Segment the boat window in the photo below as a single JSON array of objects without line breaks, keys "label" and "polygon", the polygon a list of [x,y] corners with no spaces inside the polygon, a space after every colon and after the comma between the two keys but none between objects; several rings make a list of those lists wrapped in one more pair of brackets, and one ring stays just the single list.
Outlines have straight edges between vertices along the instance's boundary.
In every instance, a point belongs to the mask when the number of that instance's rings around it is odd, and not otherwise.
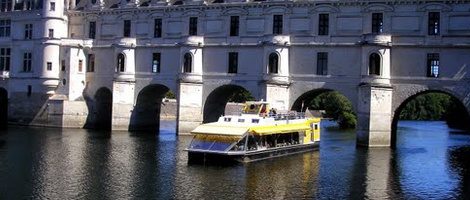
[{"label": "boat window", "polygon": [[244,151],[245,149],[246,141],[246,137],[245,137],[241,140],[235,145],[231,148],[231,151]]},{"label": "boat window", "polygon": [[252,123],[259,123],[259,119],[252,119]]},{"label": "boat window", "polygon": [[238,122],[243,123],[245,122],[245,119],[238,119]]},{"label": "boat window", "polygon": [[318,124],[315,124],[315,128],[313,129],[318,130]]},{"label": "boat window", "polygon": [[248,136],[247,149],[248,151],[255,150],[257,150],[257,143],[255,139],[252,135],[250,135]]},{"label": "boat window", "polygon": [[224,151],[228,149],[232,144],[236,142],[241,138],[238,136],[233,136],[215,135],[197,134],[192,141],[189,147],[189,149],[211,150],[218,151]]},{"label": "boat window", "polygon": [[231,118],[229,117],[225,117],[224,120],[226,122],[230,122],[231,120]]}]

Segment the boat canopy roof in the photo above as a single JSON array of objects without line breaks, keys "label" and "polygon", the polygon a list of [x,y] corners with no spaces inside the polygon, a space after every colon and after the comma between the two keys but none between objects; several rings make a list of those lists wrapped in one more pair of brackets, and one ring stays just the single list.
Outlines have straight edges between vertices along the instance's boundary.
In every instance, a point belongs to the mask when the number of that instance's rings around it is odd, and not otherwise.
[{"label": "boat canopy roof", "polygon": [[207,134],[222,135],[241,136],[245,134],[249,129],[249,127],[238,126],[228,125],[224,125],[218,124],[211,123],[207,124],[204,124],[197,127],[190,133],[195,134]]},{"label": "boat canopy roof", "polygon": [[302,131],[309,130],[310,128],[310,126],[306,124],[302,123],[303,124],[286,124],[274,126],[260,126],[252,127],[249,131],[259,135],[267,135],[283,133],[288,133]]}]

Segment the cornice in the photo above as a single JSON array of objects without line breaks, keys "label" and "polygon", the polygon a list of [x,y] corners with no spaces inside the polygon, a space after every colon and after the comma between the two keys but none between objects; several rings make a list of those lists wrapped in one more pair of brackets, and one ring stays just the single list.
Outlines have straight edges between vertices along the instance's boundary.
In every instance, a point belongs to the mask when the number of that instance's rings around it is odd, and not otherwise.
[{"label": "cornice", "polygon": [[448,10],[450,8],[449,4],[457,4],[470,3],[470,0],[387,0],[378,2],[374,1],[359,0],[355,1],[346,0],[330,1],[327,0],[323,1],[284,1],[280,2],[274,1],[250,2],[236,3],[219,3],[190,5],[178,5],[154,6],[131,8],[116,8],[112,9],[108,8],[104,8],[101,10],[69,10],[67,13],[68,16],[86,16],[90,14],[103,15],[118,15],[124,13],[132,12],[136,14],[145,13],[150,13],[159,12],[163,13],[178,12],[186,13],[190,11],[198,10],[199,12],[203,12],[207,10],[222,10],[223,15],[227,13],[223,10],[231,10],[235,9],[242,14],[248,14],[248,9],[259,8],[265,10],[273,9],[271,7],[283,7],[288,10],[294,8],[306,8],[304,7],[314,8],[327,7],[333,10],[338,7],[345,6],[362,6],[364,11],[371,7],[380,5],[388,11],[392,11],[394,5],[415,5],[420,6],[420,10],[426,10],[423,8],[430,7],[427,5],[440,5]]}]

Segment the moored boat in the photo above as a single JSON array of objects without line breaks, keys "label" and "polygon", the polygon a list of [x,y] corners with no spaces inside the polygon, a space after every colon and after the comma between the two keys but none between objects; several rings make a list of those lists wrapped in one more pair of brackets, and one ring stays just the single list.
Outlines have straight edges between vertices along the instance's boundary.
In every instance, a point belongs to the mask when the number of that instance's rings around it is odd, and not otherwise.
[{"label": "moored boat", "polygon": [[219,117],[219,121],[200,125],[190,132],[195,136],[187,149],[189,163],[217,163],[248,162],[315,150],[318,149],[320,141],[320,118],[306,117],[304,113],[300,113],[291,111],[282,113],[279,113],[266,102],[260,101],[253,101],[245,103],[242,113],[235,115],[228,115]]}]

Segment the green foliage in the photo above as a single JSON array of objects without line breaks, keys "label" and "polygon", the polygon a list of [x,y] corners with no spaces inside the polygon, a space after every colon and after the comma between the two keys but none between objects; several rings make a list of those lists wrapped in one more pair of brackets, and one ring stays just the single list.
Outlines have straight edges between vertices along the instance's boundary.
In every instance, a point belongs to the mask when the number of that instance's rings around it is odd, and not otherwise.
[{"label": "green foliage", "polygon": [[175,97],[174,93],[170,90],[166,93],[165,93],[164,97],[168,99],[175,99]]},{"label": "green foliage", "polygon": [[454,104],[452,99],[450,95],[445,94],[441,93],[428,93],[426,94],[420,95],[408,102],[403,109],[400,114],[400,120],[444,120],[447,112],[449,107]]},{"label": "green foliage", "polygon": [[330,118],[338,123],[341,128],[354,128],[356,125],[356,118],[353,107],[350,101],[343,95],[336,91],[327,92],[323,93],[312,99],[309,105],[309,108],[315,110],[325,110],[324,118]]},{"label": "green foliage", "polygon": [[245,90],[239,90],[232,94],[233,95],[229,98],[229,102],[244,103],[246,101],[252,101],[256,99],[254,97],[249,91]]},{"label": "green foliage", "polygon": [[458,100],[451,96],[447,94],[441,93],[428,93],[426,94],[420,95],[408,102],[400,114],[400,120],[439,120],[446,121],[449,127],[455,128],[466,129],[470,129],[470,125],[468,122],[470,121],[470,117],[463,106],[459,106]]}]

